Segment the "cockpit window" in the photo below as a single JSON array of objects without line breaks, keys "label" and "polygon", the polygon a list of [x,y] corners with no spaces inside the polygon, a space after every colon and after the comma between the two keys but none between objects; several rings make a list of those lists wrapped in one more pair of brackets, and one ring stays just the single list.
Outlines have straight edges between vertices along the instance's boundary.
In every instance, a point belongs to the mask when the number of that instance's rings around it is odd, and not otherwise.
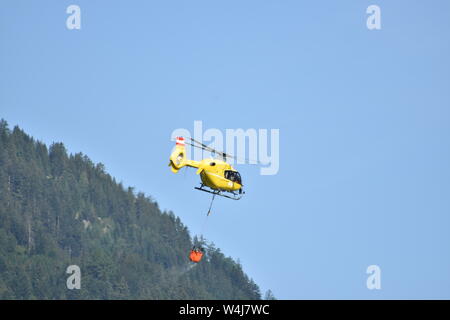
[{"label": "cockpit window", "polygon": [[242,185],[242,181],[239,172],[230,170],[225,170],[224,174],[225,178],[231,181],[238,183]]}]

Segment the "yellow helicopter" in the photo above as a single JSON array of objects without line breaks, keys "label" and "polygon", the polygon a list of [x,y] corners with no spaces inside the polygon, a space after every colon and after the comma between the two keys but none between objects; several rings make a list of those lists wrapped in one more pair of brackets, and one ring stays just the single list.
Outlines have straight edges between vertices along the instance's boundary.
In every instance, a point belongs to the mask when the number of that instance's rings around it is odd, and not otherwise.
[{"label": "yellow helicopter", "polygon": [[[177,137],[175,149],[170,156],[170,165],[172,172],[177,173],[182,167],[190,167],[197,168],[196,174],[200,175],[201,181],[200,187],[195,187],[195,189],[213,194],[213,200],[216,195],[239,201],[244,193],[243,186],[241,177],[238,171],[233,168],[225,159],[234,157],[205,145],[191,138],[189,143],[182,137]],[[221,156],[223,160],[211,158],[208,158],[198,161],[187,159],[185,145],[187,144],[202,149]],[[208,216],[210,211],[209,209]]]}]

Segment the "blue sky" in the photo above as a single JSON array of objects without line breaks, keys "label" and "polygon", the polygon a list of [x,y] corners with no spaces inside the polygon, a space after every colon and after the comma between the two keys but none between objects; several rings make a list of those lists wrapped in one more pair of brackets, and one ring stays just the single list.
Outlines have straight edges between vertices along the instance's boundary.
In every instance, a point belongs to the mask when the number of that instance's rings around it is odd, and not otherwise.
[{"label": "blue sky", "polygon": [[[120,181],[154,197],[162,209],[175,211],[194,234],[200,231],[210,200],[209,195],[193,190],[199,179],[192,170],[174,176],[166,165],[173,143],[169,141],[172,130],[179,128],[193,130],[194,120],[202,120],[204,128],[280,129],[280,172],[273,176],[260,176],[258,166],[236,166],[243,177],[247,193],[241,201],[217,199],[204,236],[234,258],[239,258],[246,272],[265,290],[270,289],[281,299],[335,298],[339,299],[450,298],[450,40],[450,3],[446,1],[204,1],[48,1],[3,0],[0,6],[0,116],[43,142],[63,141],[70,152],[83,152],[95,161],[104,163],[108,171]],[[381,7],[382,30],[370,31],[366,28],[366,8],[373,3]],[[65,9],[73,3],[81,7],[81,30],[67,30]],[[381,290],[368,290],[366,268],[373,263],[381,267]]]}]

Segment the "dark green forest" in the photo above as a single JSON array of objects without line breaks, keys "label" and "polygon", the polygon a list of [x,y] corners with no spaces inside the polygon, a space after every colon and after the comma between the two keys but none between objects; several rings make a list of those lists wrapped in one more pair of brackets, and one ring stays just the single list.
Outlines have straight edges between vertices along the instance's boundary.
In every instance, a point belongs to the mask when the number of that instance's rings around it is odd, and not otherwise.
[{"label": "dark green forest", "polygon": [[[94,163],[83,153],[69,154],[62,143],[54,143],[49,147],[31,137],[18,127],[10,129],[6,121],[0,120],[0,299],[261,299],[260,288],[243,272],[241,265],[225,255],[212,244],[201,241],[206,250],[204,259],[195,266],[187,258],[190,249],[198,239],[192,238],[186,226],[171,212],[162,212],[154,199],[124,186],[107,173],[103,165]],[[81,272],[81,289],[68,290],[66,283],[69,276],[66,272],[69,265],[79,265]]]}]

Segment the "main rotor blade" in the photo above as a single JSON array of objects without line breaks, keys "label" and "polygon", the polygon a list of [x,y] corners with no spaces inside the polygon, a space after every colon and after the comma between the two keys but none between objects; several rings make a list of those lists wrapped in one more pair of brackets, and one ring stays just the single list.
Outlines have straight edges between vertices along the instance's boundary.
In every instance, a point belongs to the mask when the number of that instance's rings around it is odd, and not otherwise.
[{"label": "main rotor blade", "polygon": [[264,163],[258,160],[256,160],[248,158],[243,158],[235,156],[229,155],[225,155],[229,158],[232,158],[240,162],[248,163],[252,162],[252,163],[260,165],[264,164],[268,164],[266,163]]},{"label": "main rotor blade", "polygon": [[187,144],[194,147],[217,154],[223,158],[231,158],[241,162],[250,162],[258,164],[265,164],[260,161],[252,159],[246,158],[242,158],[231,155],[221,151],[219,151],[204,144],[194,139],[190,138],[189,139],[193,142],[197,144],[193,144],[188,142],[185,143]]},{"label": "main rotor blade", "polygon": [[206,146],[201,146],[189,143],[190,142],[184,142],[188,145],[201,149],[206,151],[215,152],[215,150]]},{"label": "main rotor blade", "polygon": [[[225,153],[221,151],[219,151],[206,145],[191,138],[188,138],[195,143],[199,144],[198,145],[187,143],[190,145],[204,150],[219,154],[220,156],[225,157],[232,157],[232,156]],[[199,145],[201,146],[198,146]]]},{"label": "main rotor blade", "polygon": [[189,137],[189,138],[191,141],[200,145],[204,148],[211,148],[202,143],[198,141],[193,139],[194,138]]}]

